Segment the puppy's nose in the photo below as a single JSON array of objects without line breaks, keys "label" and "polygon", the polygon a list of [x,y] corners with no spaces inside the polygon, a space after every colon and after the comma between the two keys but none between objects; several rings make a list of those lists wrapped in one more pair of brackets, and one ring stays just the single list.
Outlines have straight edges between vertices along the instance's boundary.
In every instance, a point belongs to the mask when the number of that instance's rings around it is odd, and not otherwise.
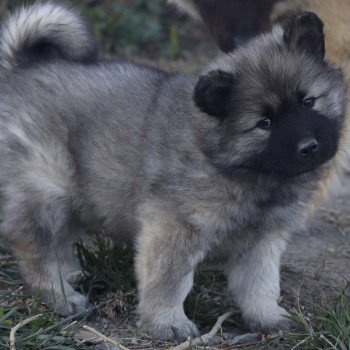
[{"label": "puppy's nose", "polygon": [[303,139],[298,145],[298,154],[304,157],[311,157],[315,155],[318,151],[319,147],[317,141],[313,138],[306,138],[308,139]]}]

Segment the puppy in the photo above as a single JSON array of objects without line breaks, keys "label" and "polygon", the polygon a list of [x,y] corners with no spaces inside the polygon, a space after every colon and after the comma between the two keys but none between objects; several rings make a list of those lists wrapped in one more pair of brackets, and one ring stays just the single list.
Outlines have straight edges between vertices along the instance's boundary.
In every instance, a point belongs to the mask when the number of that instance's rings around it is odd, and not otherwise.
[{"label": "puppy", "polygon": [[68,283],[69,276],[80,269],[71,245],[88,228],[99,227],[116,242],[134,241],[136,249],[136,271],[138,282],[140,328],[160,339],[184,338],[198,334],[197,328],[184,314],[183,303],[192,286],[193,275],[197,265],[206,260],[218,262],[227,273],[229,294],[241,309],[243,317],[252,330],[269,331],[288,328],[287,312],[279,306],[279,264],[289,233],[303,224],[308,205],[336,154],[344,122],[346,91],[341,71],[328,64],[324,57],[323,24],[315,14],[306,12],[292,18],[284,26],[276,25],[270,33],[261,35],[233,53],[219,58],[204,69],[200,76],[192,78],[182,74],[173,74],[132,63],[98,60],[94,42],[85,24],[75,12],[61,5],[48,2],[20,8],[2,23],[0,43],[0,141],[1,176],[4,201],[4,219],[1,225],[2,235],[15,252],[25,282],[59,313],[66,315],[86,308],[87,300]]}]

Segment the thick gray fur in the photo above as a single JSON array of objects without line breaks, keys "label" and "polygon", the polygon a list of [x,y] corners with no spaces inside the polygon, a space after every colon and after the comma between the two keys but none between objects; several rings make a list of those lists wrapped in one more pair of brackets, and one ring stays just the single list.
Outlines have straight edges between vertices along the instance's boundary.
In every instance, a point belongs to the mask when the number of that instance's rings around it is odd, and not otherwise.
[{"label": "thick gray fur", "polygon": [[[87,228],[99,227],[117,242],[127,241],[134,242],[136,247],[136,271],[138,280],[140,328],[161,339],[182,338],[199,333],[197,328],[184,314],[183,303],[192,286],[193,273],[200,262],[209,260],[222,266],[227,273],[229,294],[241,309],[244,318],[251,328],[269,330],[287,327],[286,311],[277,304],[279,296],[279,264],[289,233],[303,224],[309,201],[326,164],[314,171],[289,179],[267,174],[255,177],[231,178],[221,172],[203,149],[216,147],[222,131],[219,120],[199,111],[192,99],[197,79],[180,74],[172,74],[131,63],[101,61],[87,65],[65,57],[26,65],[19,64],[18,55],[26,55],[21,46],[10,46],[12,51],[7,51],[5,62],[0,69],[0,171],[4,196],[4,220],[1,227],[2,234],[16,254],[23,278],[33,292],[39,291],[44,299],[63,315],[74,313],[88,306],[86,297],[75,291],[66,280],[80,268],[73,254],[71,246]],[[270,72],[283,82],[302,84],[307,89],[325,95],[314,107],[331,117],[344,115],[344,90],[341,73],[328,66],[321,71],[315,67],[314,60],[306,55],[290,51],[282,45],[283,29],[277,26],[272,33],[260,36],[238,52],[222,57],[205,69],[246,74],[245,94],[251,94],[251,104],[239,119],[237,134],[232,136],[230,153],[221,156],[229,163],[236,164],[257,152],[268,136],[265,131],[253,130],[249,136],[238,129],[254,126],[259,118],[253,112],[264,99],[279,99],[263,92],[265,74],[260,77],[258,68],[269,62]],[[79,57],[79,36],[67,35],[67,44],[74,47],[75,57]],[[81,53],[83,63],[86,52],[94,51],[94,42]],[[72,13],[70,18],[74,23],[81,20]],[[28,14],[28,24],[34,15],[33,11]],[[15,25],[16,35],[23,29]]]}]

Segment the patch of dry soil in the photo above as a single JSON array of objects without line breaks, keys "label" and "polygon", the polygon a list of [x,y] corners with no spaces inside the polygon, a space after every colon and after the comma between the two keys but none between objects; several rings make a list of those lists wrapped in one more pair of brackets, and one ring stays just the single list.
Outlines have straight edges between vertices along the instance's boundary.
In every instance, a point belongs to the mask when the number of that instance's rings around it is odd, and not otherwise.
[{"label": "patch of dry soil", "polygon": [[299,295],[303,299],[319,301],[322,296],[321,290],[327,296],[332,297],[339,294],[339,291],[343,289],[350,280],[350,177],[346,176],[343,180],[338,195],[333,197],[328,203],[319,209],[309,222],[307,227],[304,231],[296,233],[289,244],[288,249],[283,259],[283,264],[285,268],[282,274],[282,292],[291,303],[293,300],[293,296]]}]

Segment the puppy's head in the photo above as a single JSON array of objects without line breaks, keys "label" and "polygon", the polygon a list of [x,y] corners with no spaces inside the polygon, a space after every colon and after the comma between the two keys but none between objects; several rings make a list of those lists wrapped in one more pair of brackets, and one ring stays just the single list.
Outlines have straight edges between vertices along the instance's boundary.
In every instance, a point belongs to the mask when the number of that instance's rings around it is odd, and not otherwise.
[{"label": "puppy's head", "polygon": [[194,100],[199,109],[217,120],[217,138],[209,153],[216,165],[227,171],[238,169],[246,169],[259,172],[295,176],[315,170],[327,162],[336,154],[345,112],[345,88],[341,71],[334,68],[324,60],[324,46],[323,23],[314,13],[305,12],[290,19],[283,28],[278,25],[270,33],[259,36],[235,52],[220,59],[210,66],[207,72],[200,77],[195,88]]}]

